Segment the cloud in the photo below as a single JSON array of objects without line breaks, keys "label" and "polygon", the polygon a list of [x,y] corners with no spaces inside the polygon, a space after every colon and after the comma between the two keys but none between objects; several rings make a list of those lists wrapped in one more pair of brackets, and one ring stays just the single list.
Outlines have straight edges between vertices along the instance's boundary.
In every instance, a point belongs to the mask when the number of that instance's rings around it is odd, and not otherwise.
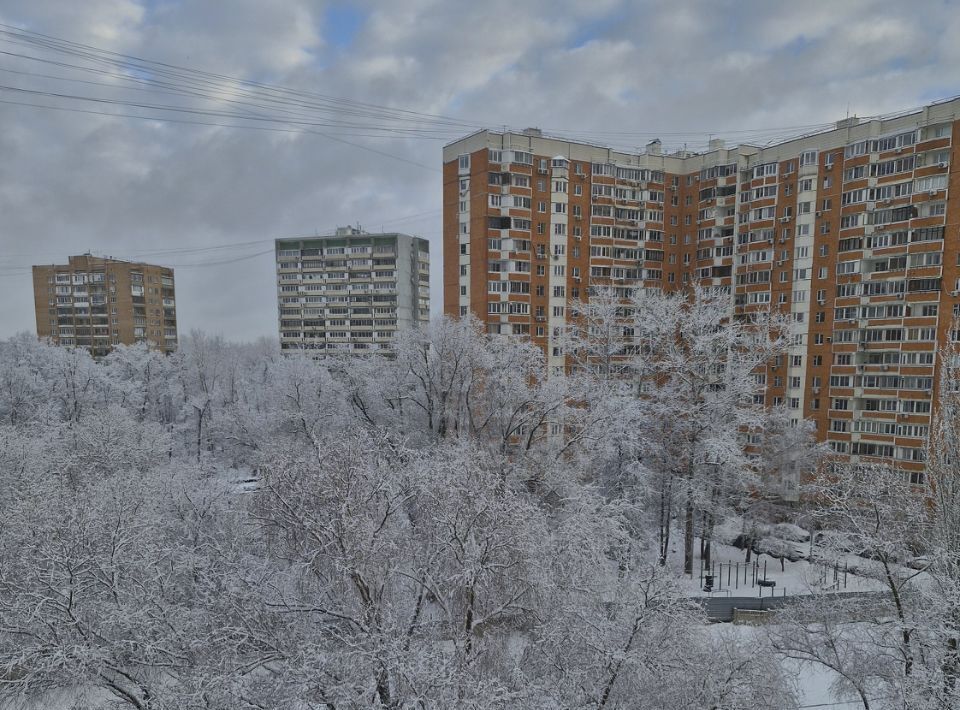
[{"label": "cloud", "polygon": [[[349,223],[418,233],[432,239],[434,310],[441,308],[441,146],[478,125],[565,129],[631,149],[658,134],[668,147],[705,145],[709,133],[736,141],[745,129],[796,127],[833,121],[849,112],[867,115],[920,105],[934,96],[960,92],[960,53],[954,40],[960,21],[948,3],[929,3],[922,12],[889,0],[790,3],[748,2],[545,2],[414,0],[390,3],[238,0],[230,3],[112,0],[66,3],[43,0],[7,0],[0,11],[0,21],[106,49],[238,78],[290,87],[300,92],[288,107],[291,115],[319,117],[315,105],[321,95],[457,118],[461,127],[414,139],[335,127],[316,127],[364,149],[316,135],[139,120],[0,104],[0,337],[34,327],[29,271],[18,267],[60,260],[87,249],[119,256],[143,256],[177,268],[180,330],[199,328],[245,339],[276,334],[276,297],[271,256],[244,257],[269,248],[269,240]],[[76,72],[0,55],[0,85],[108,94],[112,89],[7,72],[11,70],[81,78]],[[144,101],[183,103],[226,112],[258,112],[257,107],[238,103],[245,87],[220,78],[216,97],[204,99],[130,91]],[[70,104],[84,109],[137,113],[120,107]],[[190,251],[225,244],[238,244],[233,250]],[[231,121],[180,114],[179,120]],[[117,77],[99,76],[96,81],[117,85]],[[358,121],[354,113],[336,119]]]}]

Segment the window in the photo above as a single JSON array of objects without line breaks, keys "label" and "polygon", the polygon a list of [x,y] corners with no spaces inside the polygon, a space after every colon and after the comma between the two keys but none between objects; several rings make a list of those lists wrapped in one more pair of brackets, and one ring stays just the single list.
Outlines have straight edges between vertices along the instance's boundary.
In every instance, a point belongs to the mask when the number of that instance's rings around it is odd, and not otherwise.
[{"label": "window", "polygon": [[469,171],[470,167],[470,154],[459,155],[459,168],[462,172],[464,170]]},{"label": "window", "polygon": [[767,163],[769,164],[759,165],[753,168],[752,175],[753,179],[776,175],[778,166],[777,163]]}]

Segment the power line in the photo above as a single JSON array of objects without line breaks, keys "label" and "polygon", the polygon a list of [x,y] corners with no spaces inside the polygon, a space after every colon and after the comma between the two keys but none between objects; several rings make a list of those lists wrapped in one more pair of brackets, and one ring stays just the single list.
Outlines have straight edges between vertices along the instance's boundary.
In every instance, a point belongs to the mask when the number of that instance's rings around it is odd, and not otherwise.
[{"label": "power line", "polygon": [[[159,249],[137,250],[134,254],[125,256],[122,260],[135,262],[144,259],[159,259],[170,257],[193,255],[204,256],[212,255],[220,251],[254,247],[274,243],[276,239],[309,239],[331,234],[336,229],[337,224],[316,230],[312,233],[295,234],[242,242],[232,242],[200,247],[180,247]],[[442,210],[427,210],[390,219],[370,219],[368,223],[379,225],[394,225],[431,218],[442,214]],[[246,260],[274,252],[272,249],[225,259],[215,259],[205,262],[168,265],[175,268],[192,268],[204,266],[216,266]],[[18,275],[30,273],[34,264],[12,264],[4,265],[0,262],[0,275]],[[5,256],[31,256],[28,254],[9,254]],[[46,255],[57,256],[53,252]]]},{"label": "power line", "polygon": [[[279,128],[286,132],[313,133],[322,137],[434,172],[440,172],[437,168],[375,148],[343,139],[316,128],[355,129],[356,135],[371,136],[358,130],[377,130],[376,125],[324,120],[307,120],[301,113],[279,117],[245,111],[221,111],[181,105],[158,104],[119,98],[108,98],[57,91],[39,90],[6,85],[1,90],[69,102],[90,102],[103,105],[115,105],[157,112],[163,115],[126,114],[122,117],[152,120],[204,124],[220,122],[179,119],[165,115],[169,112],[210,118],[281,124]],[[177,93],[222,102],[227,100],[223,84],[214,84],[208,77],[217,75],[179,67],[173,72],[166,68],[172,66],[131,57],[119,64],[125,71],[138,71],[143,76],[132,76],[107,72],[100,66],[80,65],[11,52],[4,52],[7,56],[53,64],[67,69],[107,74],[124,81],[150,84],[154,75],[167,75],[182,84],[161,84]],[[16,30],[9,25],[0,24],[0,34],[8,43],[12,38],[101,65],[115,66],[119,63],[108,55],[125,56],[23,30]],[[7,103],[51,110],[74,110],[67,106],[54,106],[25,101]],[[324,108],[332,106],[338,111],[351,111],[350,103],[335,99]],[[219,77],[218,81],[228,81],[235,85],[253,83],[229,77]],[[266,106],[240,101],[239,105],[277,110],[277,106]],[[218,124],[227,127],[251,127],[244,124]],[[71,81],[69,77],[46,76],[52,79]],[[191,89],[201,88],[205,91],[184,90],[184,80]],[[116,111],[90,112],[117,116]],[[388,126],[393,133],[403,132],[395,126]],[[129,90],[133,87],[109,87]],[[272,125],[263,127],[278,128]]]},{"label": "power line", "polygon": [[105,61],[149,68],[167,74],[179,75],[184,74],[220,81],[225,81],[280,95],[306,96],[347,106],[379,112],[389,112],[395,115],[421,119],[438,120],[463,126],[471,123],[456,118],[355,101],[338,97],[282,87],[166,63],[111,51],[31,31],[0,23],[0,32],[26,41],[30,43],[77,56],[85,57],[101,62]]},{"label": "power line", "polygon": [[[314,132],[320,136],[433,171],[434,167],[336,137],[340,135],[367,138],[398,138],[434,140],[458,136],[489,124],[437,114],[396,108],[238,78],[116,52],[0,23],[0,41],[16,47],[26,47],[73,59],[69,61],[0,49],[0,54],[20,61],[41,62],[72,72],[81,72],[115,79],[123,84],[115,84],[0,67],[8,73],[60,82],[71,82],[110,90],[135,91],[232,105],[231,111],[195,106],[143,102],[125,98],[95,96],[65,91],[51,91],[7,86],[5,91],[19,91],[70,103],[89,102],[130,107],[160,115],[129,114],[105,111],[101,115],[165,122],[299,133]],[[578,140],[627,141],[666,136],[677,140],[715,136],[716,130],[621,131],[544,128],[545,132]],[[778,141],[800,133],[816,132],[833,126],[832,122],[800,125],[730,130],[726,134],[748,142]],[[49,110],[72,110],[97,114],[101,112],[22,101],[6,101],[10,104]],[[229,119],[238,123],[178,118],[169,114],[186,114],[212,119]]]},{"label": "power line", "polygon": [[[20,46],[38,47],[90,62],[96,66],[77,65],[26,55],[19,55],[24,59],[47,62],[71,69],[104,74],[101,65],[137,72],[137,77],[126,74],[112,76],[137,83],[156,84],[184,92],[184,85],[204,91],[215,90],[220,101],[227,95],[248,98],[254,97],[261,101],[331,111],[346,115],[388,118],[394,121],[453,126],[460,130],[479,127],[477,123],[454,118],[399,109],[270,85],[116,53],[68,41],[0,25],[9,29],[0,31],[0,35],[8,36],[7,42]],[[158,76],[180,83],[172,84],[158,80]]]},{"label": "power line", "polygon": [[[177,107],[154,106],[132,102],[68,95],[55,92],[47,92],[0,85],[0,91],[7,91],[59,98],[74,99],[91,102],[145,108],[151,108],[167,111],[212,116],[233,117],[245,120],[271,120],[257,117],[246,117],[242,115],[224,113]],[[441,170],[406,158],[377,149],[340,138],[336,136],[311,128],[301,128],[298,132],[310,133],[363,150],[422,168],[434,172],[442,172]],[[164,121],[168,119],[155,116],[151,117],[131,116],[138,118],[147,118]],[[37,107],[48,108],[39,104]]]}]

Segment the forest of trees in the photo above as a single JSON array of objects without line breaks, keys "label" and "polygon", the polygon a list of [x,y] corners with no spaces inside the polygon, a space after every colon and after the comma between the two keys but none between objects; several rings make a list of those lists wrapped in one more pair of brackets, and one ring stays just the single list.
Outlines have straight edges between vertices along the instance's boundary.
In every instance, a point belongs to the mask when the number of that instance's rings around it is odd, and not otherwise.
[{"label": "forest of trees", "polygon": [[[776,475],[802,451],[818,460],[809,428],[791,427],[787,413],[758,404],[756,367],[786,347],[782,322],[727,323],[725,305],[702,290],[686,305],[670,296],[639,294],[631,309],[600,298],[582,307],[564,347],[577,368],[545,378],[542,351],[527,342],[483,334],[473,320],[435,320],[426,331],[401,333],[394,358],[311,359],[265,343],[241,345],[193,332],[172,357],[123,346],[98,363],[82,351],[48,346],[25,334],[0,344],[0,707],[106,707],[163,710],[181,708],[652,708],[743,710],[796,708],[795,687],[781,660],[785,656],[832,668],[842,689],[874,707],[956,708],[960,628],[960,487],[956,480],[955,402],[946,400],[930,465],[939,484],[922,497],[894,475],[862,469],[817,480],[818,521],[860,536],[882,566],[889,602],[871,623],[825,622],[814,605],[798,605],[767,632],[746,637],[731,627],[710,627],[666,560],[670,548],[682,548],[685,568],[693,570],[695,541],[709,543],[716,525],[783,486]],[[922,585],[902,562],[923,551]]]}]

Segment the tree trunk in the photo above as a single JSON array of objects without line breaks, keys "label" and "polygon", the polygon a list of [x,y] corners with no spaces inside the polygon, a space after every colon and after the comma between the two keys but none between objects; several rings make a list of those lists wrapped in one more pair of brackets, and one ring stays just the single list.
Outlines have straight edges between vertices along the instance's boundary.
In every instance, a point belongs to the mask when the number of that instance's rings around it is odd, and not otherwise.
[{"label": "tree trunk", "polygon": [[197,435],[196,439],[197,451],[197,462],[199,463],[201,459],[203,432],[203,422],[205,410],[205,406],[203,409],[195,407],[197,414]]},{"label": "tree trunk", "polygon": [[672,480],[665,484],[665,488],[661,489],[660,506],[660,529],[659,533],[660,549],[660,557],[659,562],[660,566],[665,566],[667,563],[669,551],[671,528],[672,506]]},{"label": "tree trunk", "polygon": [[953,692],[956,686],[958,677],[960,674],[960,643],[956,637],[951,637],[947,639],[947,653],[943,663],[943,670],[945,690],[948,694]]},{"label": "tree trunk", "polygon": [[684,573],[692,576],[693,569],[694,547],[694,535],[695,531],[694,518],[694,509],[692,491],[688,489],[685,510],[684,562]]},{"label": "tree trunk", "polygon": [[[700,539],[700,550],[701,566],[703,566],[705,560],[706,544],[706,535],[702,533]],[[704,510],[701,514],[701,529],[702,531],[706,530],[706,520],[707,514]]]},{"label": "tree trunk", "polygon": [[702,566],[709,569],[712,563],[712,537],[715,524],[715,519],[712,513],[705,513],[704,528],[702,532],[701,539],[703,542],[703,550],[701,554],[702,562]]}]

